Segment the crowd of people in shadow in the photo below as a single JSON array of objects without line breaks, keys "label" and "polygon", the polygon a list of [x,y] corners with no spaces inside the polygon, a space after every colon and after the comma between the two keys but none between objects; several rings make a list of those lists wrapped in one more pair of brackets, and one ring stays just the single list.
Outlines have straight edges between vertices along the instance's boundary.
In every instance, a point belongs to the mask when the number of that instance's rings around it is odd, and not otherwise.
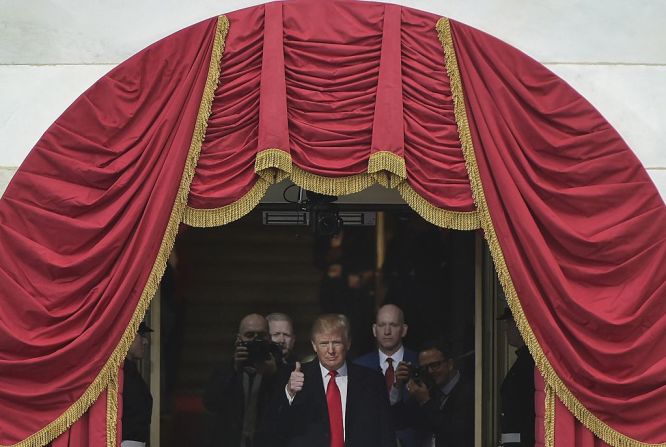
[{"label": "crowd of people in shadow", "polygon": [[402,310],[395,305],[387,304],[378,309],[371,329],[376,345],[374,349],[353,359],[348,356],[352,344],[351,325],[346,315],[330,313],[320,315],[313,323],[310,339],[313,355],[303,359],[293,357],[294,334],[292,321],[286,314],[272,314],[265,317],[258,314],[247,315],[240,322],[232,365],[215,370],[202,398],[209,415],[207,446],[223,445],[247,447],[275,446],[342,447],[346,446],[383,447],[400,445],[406,447],[464,445],[473,445],[474,431],[474,384],[460,372],[449,346],[441,339],[426,343],[417,351],[406,348],[402,342],[408,331]]},{"label": "crowd of people in shadow", "polygon": [[[421,220],[406,219],[394,227],[381,271],[376,270],[374,241],[361,229],[348,229],[338,234],[318,237],[315,242],[315,265],[321,272],[319,299],[321,314],[312,321],[308,351],[295,352],[296,338],[293,319],[285,313],[249,314],[240,319],[230,361],[213,369],[201,398],[205,413],[197,445],[243,447],[473,447],[475,438],[474,337],[474,299],[473,260],[469,235],[452,237],[451,232],[427,224]],[[517,447],[534,444],[534,364],[516,329],[509,311],[504,313],[509,343],[517,348],[518,359],[501,386],[501,432],[498,445]],[[149,328],[143,326],[137,337],[137,350],[127,358],[125,370],[130,385],[137,375],[135,363],[140,357]],[[146,386],[135,380],[135,390],[142,390],[142,429],[137,441],[123,441],[123,447],[147,445]]]},{"label": "crowd of people in shadow", "polygon": [[[279,313],[267,315],[249,314],[240,321],[232,364],[214,371],[203,397],[208,416],[205,446],[271,447],[427,447],[474,446],[474,424],[475,392],[473,379],[457,366],[459,358],[444,339],[426,341],[415,351],[402,344],[409,328],[399,307],[389,303],[378,309],[371,327],[376,348],[354,358],[349,357],[352,341],[350,320],[343,314],[322,314],[313,322],[310,337],[313,355],[299,359],[292,354],[295,340],[292,320],[285,314]],[[514,403],[503,408],[502,420],[508,432],[502,434],[503,446],[520,446],[533,444],[534,409],[524,412],[521,405],[534,389],[528,390],[529,362],[510,373],[503,388],[502,404]]]},{"label": "crowd of people in shadow", "polygon": [[376,269],[374,240],[362,228],[346,229],[337,234],[317,237],[315,244],[315,264],[322,273],[319,295],[321,314],[313,323],[310,338],[313,354],[296,357],[293,351],[295,338],[292,320],[285,314],[247,315],[240,322],[232,364],[216,369],[202,397],[208,418],[205,446],[363,447],[384,446],[418,447],[469,446],[474,445],[473,284],[473,260],[466,240],[461,242],[447,231],[429,225],[419,219],[406,219],[395,226],[380,273]]}]

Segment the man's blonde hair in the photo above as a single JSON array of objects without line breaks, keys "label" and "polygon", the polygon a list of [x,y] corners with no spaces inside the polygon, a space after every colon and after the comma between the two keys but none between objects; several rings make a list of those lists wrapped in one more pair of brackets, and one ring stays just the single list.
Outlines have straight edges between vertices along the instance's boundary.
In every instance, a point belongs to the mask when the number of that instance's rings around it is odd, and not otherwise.
[{"label": "man's blonde hair", "polygon": [[346,341],[351,341],[350,330],[350,324],[348,318],[342,314],[323,314],[318,317],[313,324],[311,332],[311,340],[314,341],[315,335],[320,334],[341,331],[344,336]]}]

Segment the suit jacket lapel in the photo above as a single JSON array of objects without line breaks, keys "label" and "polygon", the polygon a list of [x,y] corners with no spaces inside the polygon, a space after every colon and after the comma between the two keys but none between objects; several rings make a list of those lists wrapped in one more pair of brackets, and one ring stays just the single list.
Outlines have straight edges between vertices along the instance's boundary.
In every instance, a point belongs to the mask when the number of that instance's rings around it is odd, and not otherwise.
[{"label": "suit jacket lapel", "polygon": [[355,373],[355,368],[349,363],[347,363],[347,370],[348,374],[347,381],[346,410],[345,408],[345,434],[347,442],[356,417],[355,416],[359,407],[359,399],[361,399],[361,395],[360,391],[362,386],[359,382],[359,377]]},{"label": "suit jacket lapel", "polygon": [[373,357],[373,362],[377,369],[381,374],[382,370],[380,363],[379,353],[377,349],[375,349],[373,353],[374,359]]},{"label": "suit jacket lapel", "polygon": [[322,411],[325,418],[328,420],[328,409],[321,372],[319,362],[315,360],[312,364],[312,366],[309,370],[309,374],[305,378],[305,382],[311,381],[313,385],[310,389],[315,407],[315,408],[319,407]]}]

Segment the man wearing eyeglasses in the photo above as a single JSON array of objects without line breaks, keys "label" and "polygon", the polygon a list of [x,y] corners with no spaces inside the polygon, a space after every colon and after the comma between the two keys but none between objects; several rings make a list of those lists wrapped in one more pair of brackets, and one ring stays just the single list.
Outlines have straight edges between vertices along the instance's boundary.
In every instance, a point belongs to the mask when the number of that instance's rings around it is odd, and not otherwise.
[{"label": "man wearing eyeglasses", "polygon": [[417,404],[412,410],[405,412],[406,416],[413,419],[413,425],[432,434],[425,442],[423,447],[457,447],[474,445],[474,389],[473,384],[464,378],[456,366],[448,346],[443,341],[426,343],[419,353],[419,362],[422,373],[419,377],[411,377],[407,384],[407,389],[410,395]]}]

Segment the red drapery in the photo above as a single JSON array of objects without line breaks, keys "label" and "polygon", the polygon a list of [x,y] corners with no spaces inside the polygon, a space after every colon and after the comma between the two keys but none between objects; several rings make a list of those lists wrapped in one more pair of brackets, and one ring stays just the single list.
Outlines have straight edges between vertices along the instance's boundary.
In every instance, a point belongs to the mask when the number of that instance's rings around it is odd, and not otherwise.
[{"label": "red drapery", "polygon": [[459,67],[458,109],[461,132],[476,201],[498,273],[521,332],[547,382],[567,408],[593,432],[611,445],[666,444],[666,306],[666,207],[644,169],[617,133],[587,101],[543,66],[494,38],[457,22],[441,22],[440,31],[448,51],[447,64],[452,79]]},{"label": "red drapery", "polygon": [[[219,59],[225,22],[211,19],[186,29],[150,47],[119,66],[91,87],[51,126],[25,160],[0,200],[0,401],[0,445],[43,445],[65,431],[117,378],[119,368],[163,272],[184,208],[208,112],[200,110],[205,87],[212,93],[217,83],[217,72],[209,73],[210,60]],[[89,414],[90,427],[100,428],[96,416],[104,416],[102,427],[117,416],[96,410]],[[77,426],[68,436],[86,436]]]},{"label": "red drapery", "polygon": [[115,445],[120,446],[122,430],[122,403],[123,375],[121,370],[118,374],[117,388],[114,381],[112,386],[95,401],[92,405],[70,428],[51,443],[51,447],[110,446]]},{"label": "red drapery", "polygon": [[[609,445],[597,437],[579,421],[568,410],[560,400],[550,398],[546,398],[545,384],[543,378],[538,371],[535,371],[535,386],[536,390],[535,394],[536,430],[535,447],[547,447],[548,444],[562,446],[589,447],[609,447]],[[551,406],[550,412],[551,416],[547,416],[546,404]],[[547,436],[550,438],[550,442],[547,441]],[[552,416],[552,420],[547,418]]]},{"label": "red drapery", "polygon": [[[513,313],[547,383],[555,429],[560,430],[564,404],[582,423],[576,430],[591,430],[611,445],[634,446],[666,442],[666,345],[665,240],[666,207],[635,157],[605,120],[563,81],[521,53],[476,30],[426,13],[382,3],[289,1],[253,7],[195,25],[152,46],[112,71],[82,96],[50,128],[20,168],[0,202],[0,390],[0,446],[45,444],[70,427],[115,379],[120,364],[160,278],[179,223],[201,226],[222,225],[251,211],[270,184],[287,177],[307,189],[336,195],[356,192],[375,182],[398,189],[408,204],[429,221],[448,228],[484,230]],[[93,410],[60,440],[97,431],[101,411]],[[105,426],[113,419],[107,410]]]}]

